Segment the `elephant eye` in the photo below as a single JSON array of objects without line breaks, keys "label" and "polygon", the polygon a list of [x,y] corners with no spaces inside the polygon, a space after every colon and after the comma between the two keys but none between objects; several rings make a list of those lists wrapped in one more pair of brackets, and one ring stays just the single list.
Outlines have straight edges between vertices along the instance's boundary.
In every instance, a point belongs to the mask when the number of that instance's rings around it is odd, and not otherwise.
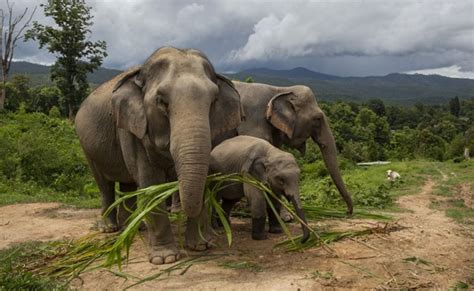
[{"label": "elephant eye", "polygon": [[161,94],[157,94],[156,99],[157,105],[165,105],[163,106],[168,107],[168,102],[167,98],[166,98],[162,95]]},{"label": "elephant eye", "polygon": [[281,176],[277,176],[276,179],[278,184],[283,185],[285,181],[284,179],[285,178]]}]

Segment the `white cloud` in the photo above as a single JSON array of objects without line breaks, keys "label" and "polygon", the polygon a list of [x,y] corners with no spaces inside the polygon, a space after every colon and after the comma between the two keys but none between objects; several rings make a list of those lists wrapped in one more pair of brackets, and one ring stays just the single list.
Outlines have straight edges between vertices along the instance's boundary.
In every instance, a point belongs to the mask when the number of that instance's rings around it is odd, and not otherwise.
[{"label": "white cloud", "polygon": [[414,53],[433,52],[459,51],[472,53],[474,48],[474,25],[473,2],[469,1],[446,2],[430,1],[405,1],[379,2],[375,1],[357,2],[340,1],[331,3],[321,2],[309,2],[296,6],[288,11],[280,18],[272,14],[264,17],[256,23],[245,45],[233,51],[231,55],[231,59],[243,61],[266,59],[271,58],[313,56],[318,57],[344,55],[363,56],[395,55],[409,55]]},{"label": "white cloud", "polygon": [[413,71],[405,72],[408,74],[413,74],[434,75],[439,75],[454,78],[463,78],[474,79],[474,72],[468,72],[470,71],[465,72],[461,71],[461,67],[456,65],[440,68],[428,69]]}]

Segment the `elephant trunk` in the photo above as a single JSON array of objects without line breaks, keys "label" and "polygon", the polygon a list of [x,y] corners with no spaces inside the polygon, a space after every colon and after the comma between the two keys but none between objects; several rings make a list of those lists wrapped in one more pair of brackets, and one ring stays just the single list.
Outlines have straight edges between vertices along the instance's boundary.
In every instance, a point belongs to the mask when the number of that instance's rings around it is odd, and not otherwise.
[{"label": "elephant trunk", "polygon": [[292,195],[291,197],[291,201],[295,209],[296,214],[303,223],[301,224],[302,228],[303,234],[301,241],[301,243],[302,243],[306,242],[309,238],[310,234],[309,230],[307,226],[307,222],[305,216],[305,215],[302,209],[302,205],[300,200],[299,195]]},{"label": "elephant trunk", "polygon": [[174,120],[170,118],[170,123],[171,129],[170,136],[170,148],[178,177],[179,189],[179,195],[182,207],[188,217],[197,217],[201,212],[203,205],[203,196],[209,165],[209,159],[211,148],[211,142],[209,120],[202,117],[210,115],[207,113],[196,116],[196,114],[189,114],[185,117],[181,116]]},{"label": "elephant trunk", "polygon": [[347,206],[347,213],[352,216],[353,210],[353,204],[352,199],[350,194],[347,190],[344,183],[338,166],[337,159],[337,150],[335,141],[332,133],[329,127],[329,125],[325,116],[323,116],[324,123],[322,122],[319,132],[313,132],[312,139],[317,143],[320,148],[322,155],[324,161],[329,173],[337,188],[344,200]]}]

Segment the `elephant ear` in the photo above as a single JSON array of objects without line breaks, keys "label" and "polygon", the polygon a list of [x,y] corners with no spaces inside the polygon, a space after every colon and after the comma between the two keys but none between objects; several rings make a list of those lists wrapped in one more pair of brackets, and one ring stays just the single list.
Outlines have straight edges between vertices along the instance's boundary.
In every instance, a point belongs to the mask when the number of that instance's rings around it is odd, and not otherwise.
[{"label": "elephant ear", "polygon": [[223,138],[237,128],[245,117],[241,103],[239,94],[230,80],[220,74],[216,74],[217,80],[217,84],[219,88],[219,92],[216,100],[213,104],[210,111],[210,123],[212,140],[215,141],[216,139],[223,140]]},{"label": "elephant ear", "polygon": [[296,112],[295,107],[292,100],[296,96],[291,92],[285,92],[273,96],[267,105],[266,119],[275,127],[284,133],[290,140],[293,136],[296,120]]},{"label": "elephant ear", "polygon": [[142,139],[146,133],[147,125],[142,91],[135,80],[131,80],[132,77],[136,77],[139,72],[140,68],[135,67],[119,76],[118,80],[113,90],[112,102],[113,114],[117,127],[128,130],[140,139]]},{"label": "elephant ear", "polygon": [[256,156],[251,154],[249,158],[246,160],[242,166],[241,172],[243,173],[247,173],[249,174],[260,181],[264,183],[267,181],[266,168],[267,167],[266,163],[266,159],[262,157],[254,157]]}]

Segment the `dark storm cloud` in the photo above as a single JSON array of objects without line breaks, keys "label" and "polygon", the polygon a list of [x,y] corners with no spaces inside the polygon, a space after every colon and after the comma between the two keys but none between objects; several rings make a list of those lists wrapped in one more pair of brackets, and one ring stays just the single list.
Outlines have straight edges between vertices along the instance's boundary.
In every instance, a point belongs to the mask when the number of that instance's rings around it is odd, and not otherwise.
[{"label": "dark storm cloud", "polygon": [[[123,68],[139,63],[158,47],[165,45],[197,48],[204,51],[220,71],[234,71],[249,67],[266,66],[277,68],[289,68],[301,65],[315,70],[338,75],[371,75],[441,68],[450,68],[460,74],[474,72],[474,3],[469,0],[447,1],[378,1],[374,0],[362,1],[226,1],[210,0],[206,1],[96,0],[87,2],[93,7],[94,16],[93,39],[107,40],[109,56],[105,61],[105,66]],[[41,62],[50,62],[55,59],[37,50],[35,44],[21,44],[15,57]],[[36,5],[37,1],[16,0],[16,6]],[[43,22],[45,18],[38,12],[37,19]]]}]

